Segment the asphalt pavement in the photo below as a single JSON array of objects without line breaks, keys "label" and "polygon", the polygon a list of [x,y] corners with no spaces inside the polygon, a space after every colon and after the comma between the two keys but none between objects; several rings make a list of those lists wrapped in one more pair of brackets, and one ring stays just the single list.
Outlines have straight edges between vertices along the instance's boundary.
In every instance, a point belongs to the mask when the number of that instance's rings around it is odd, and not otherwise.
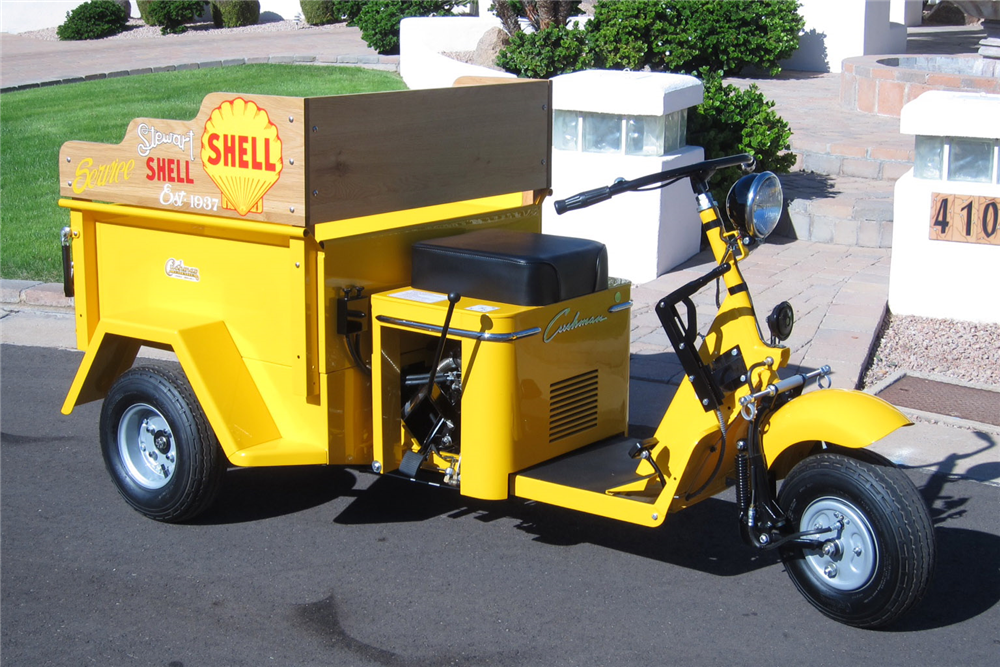
[{"label": "asphalt pavement", "polygon": [[66,418],[58,410],[82,353],[51,348],[3,345],[0,349],[2,408],[0,611],[3,667],[107,665],[254,667],[263,665],[328,666],[607,666],[649,664],[714,666],[816,664],[985,667],[995,665],[1000,625],[997,518],[1000,488],[945,476],[908,471],[931,508],[938,545],[936,572],[924,602],[890,631],[864,631],[840,625],[819,614],[798,594],[774,554],[744,546],[737,531],[737,508],[729,493],[670,516],[660,529],[648,529],[522,500],[474,502],[456,493],[348,469],[320,467],[232,470],[216,505],[192,525],[168,525],[145,519],[122,502],[105,472],[97,444],[98,402],[82,406]]}]

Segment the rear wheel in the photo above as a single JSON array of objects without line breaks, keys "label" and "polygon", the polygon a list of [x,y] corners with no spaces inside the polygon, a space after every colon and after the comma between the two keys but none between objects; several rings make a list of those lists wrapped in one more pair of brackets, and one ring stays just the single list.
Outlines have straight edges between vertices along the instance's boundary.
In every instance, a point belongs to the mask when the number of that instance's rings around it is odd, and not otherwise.
[{"label": "rear wheel", "polygon": [[793,468],[781,487],[779,503],[799,531],[829,528],[816,537],[823,541],[814,548],[791,544],[781,549],[781,556],[790,577],[801,593],[824,614],[840,622],[858,627],[875,628],[890,624],[908,612],[924,595],[933,569],[935,550],[933,528],[926,505],[910,479],[890,462],[870,452],[858,452],[862,460],[835,453],[823,453],[808,457]]},{"label": "rear wheel", "polygon": [[217,495],[225,468],[225,456],[187,380],[179,369],[164,364],[139,367],[127,371],[115,382],[104,401],[100,422],[101,447],[107,469],[117,489],[129,505],[149,518],[167,522],[178,522],[190,519],[207,509]]}]

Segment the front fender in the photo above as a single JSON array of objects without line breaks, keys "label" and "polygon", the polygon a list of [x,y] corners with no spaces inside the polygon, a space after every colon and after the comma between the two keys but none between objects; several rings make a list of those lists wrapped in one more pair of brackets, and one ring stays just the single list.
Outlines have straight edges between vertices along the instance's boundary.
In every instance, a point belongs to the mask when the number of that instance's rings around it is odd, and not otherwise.
[{"label": "front fender", "polygon": [[762,445],[766,461],[771,465],[776,461],[781,453],[799,443],[821,441],[849,448],[863,448],[886,436],[901,427],[913,424],[910,420],[888,402],[860,391],[837,389],[824,389],[805,394],[793,399],[765,419],[761,426]]}]

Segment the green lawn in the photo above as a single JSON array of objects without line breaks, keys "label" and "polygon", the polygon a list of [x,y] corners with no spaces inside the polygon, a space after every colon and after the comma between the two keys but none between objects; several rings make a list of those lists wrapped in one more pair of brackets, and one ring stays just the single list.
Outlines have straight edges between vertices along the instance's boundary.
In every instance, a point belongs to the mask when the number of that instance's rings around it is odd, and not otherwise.
[{"label": "green lawn", "polygon": [[318,96],[406,89],[398,74],[354,68],[284,65],[251,65],[162,73],[102,80],[0,94],[0,277],[51,282],[62,280],[58,230],[69,223],[69,212],[59,207],[58,156],[62,143],[77,140],[118,144],[123,138],[129,122],[138,117],[189,120],[195,116],[205,95],[215,91],[297,96]]}]

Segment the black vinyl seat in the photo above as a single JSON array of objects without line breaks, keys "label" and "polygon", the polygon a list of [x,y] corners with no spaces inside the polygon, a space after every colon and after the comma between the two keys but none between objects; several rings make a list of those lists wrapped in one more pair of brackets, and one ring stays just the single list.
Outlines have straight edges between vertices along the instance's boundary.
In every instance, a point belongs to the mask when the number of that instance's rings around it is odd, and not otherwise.
[{"label": "black vinyl seat", "polygon": [[603,244],[590,240],[509,230],[483,230],[415,243],[412,248],[412,287],[442,293],[457,292],[464,296],[524,306],[542,306],[607,289],[608,282],[607,251]]}]

